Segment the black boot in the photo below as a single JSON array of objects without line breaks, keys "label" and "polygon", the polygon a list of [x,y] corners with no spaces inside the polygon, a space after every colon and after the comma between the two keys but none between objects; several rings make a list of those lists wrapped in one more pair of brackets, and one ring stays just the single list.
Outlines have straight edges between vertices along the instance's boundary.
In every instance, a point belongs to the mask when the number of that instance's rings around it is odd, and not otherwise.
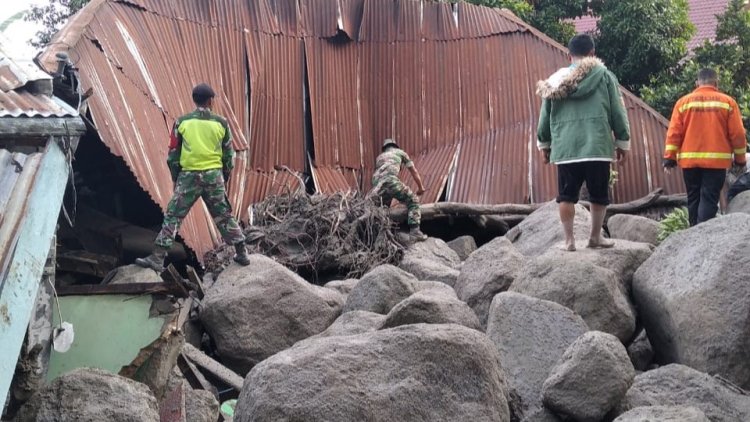
[{"label": "black boot", "polygon": [[236,255],[233,258],[234,261],[243,266],[246,266],[250,264],[249,257],[247,253],[246,248],[244,241],[235,244],[234,246],[236,251]]},{"label": "black boot", "polygon": [[424,241],[428,239],[428,236],[421,231],[419,225],[412,225],[414,226],[410,226],[410,236],[416,241]]},{"label": "black boot", "polygon": [[168,251],[167,249],[158,246],[154,249],[153,253],[145,258],[138,258],[135,260],[135,264],[141,267],[146,268],[150,268],[159,273],[161,273],[164,269],[164,261],[167,255]]}]

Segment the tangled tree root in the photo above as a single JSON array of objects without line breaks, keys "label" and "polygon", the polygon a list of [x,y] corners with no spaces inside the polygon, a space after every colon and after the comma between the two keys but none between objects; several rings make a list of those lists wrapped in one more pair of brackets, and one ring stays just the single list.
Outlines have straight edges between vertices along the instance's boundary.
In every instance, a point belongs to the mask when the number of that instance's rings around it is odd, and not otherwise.
[{"label": "tangled tree root", "polygon": [[[378,206],[371,200],[357,193],[339,193],[328,195],[309,195],[302,193],[293,193],[269,197],[254,207],[253,224],[245,230],[249,252],[264,254],[302,275],[316,280],[322,274],[336,274],[350,278],[357,278],[375,266],[388,263],[396,264],[400,261],[405,246],[397,233],[397,225],[391,220],[388,209]],[[217,273],[232,260],[233,250],[228,246],[223,246],[206,254],[204,261],[207,271]]]}]

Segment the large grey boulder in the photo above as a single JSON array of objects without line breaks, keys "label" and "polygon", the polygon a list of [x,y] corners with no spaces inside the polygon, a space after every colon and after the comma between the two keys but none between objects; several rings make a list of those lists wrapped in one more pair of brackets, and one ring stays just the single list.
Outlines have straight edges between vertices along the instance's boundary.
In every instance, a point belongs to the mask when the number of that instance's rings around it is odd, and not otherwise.
[{"label": "large grey boulder", "polygon": [[631,287],[633,276],[636,271],[653,253],[653,245],[625,240],[615,239],[615,247],[607,249],[600,249],[580,248],[574,253],[563,251],[558,248],[553,248],[547,251],[543,256],[548,257],[558,257],[562,259],[572,259],[582,262],[587,262],[612,271],[617,275],[620,281],[621,290],[628,296],[630,295]]},{"label": "large grey boulder", "polygon": [[526,260],[515,248],[506,237],[498,237],[477,250],[464,262],[459,276],[454,287],[459,298],[465,302],[475,311],[483,327],[487,324],[488,313],[490,305],[495,295],[508,289],[515,279],[519,271],[525,264]]},{"label": "large grey boulder", "polygon": [[457,253],[441,239],[435,238],[428,238],[426,241],[412,243],[404,253],[404,259],[415,259],[432,261],[454,269],[460,265],[461,260]]},{"label": "large grey boulder", "polygon": [[510,418],[507,400],[507,392],[498,356],[491,342],[481,332],[457,325],[416,324],[354,336],[336,337],[305,341],[262,362],[248,374],[236,408],[235,422],[296,421],[316,422],[383,421],[489,421],[508,422]]},{"label": "large grey boulder", "polygon": [[185,411],[186,421],[193,422],[216,422],[219,417],[219,403],[212,393],[205,390],[194,390],[186,386],[185,393]]},{"label": "large grey boulder", "polygon": [[690,229],[672,234],[636,272],[633,284],[633,297],[659,361],[681,363],[710,374],[718,374],[744,387],[750,386],[750,284],[747,279],[750,272],[750,242],[746,239],[750,229],[750,214],[738,213],[714,219]]},{"label": "large grey boulder", "polygon": [[291,346],[298,341],[322,332],[342,313],[343,297],[334,290],[310,284],[294,273],[271,259],[260,255],[250,255],[250,266],[230,266],[222,272],[213,287],[206,292],[200,317],[203,324],[215,343],[222,362],[239,374],[246,374],[254,365],[272,355]]},{"label": "large grey boulder", "polygon": [[733,198],[728,205],[727,213],[750,213],[750,191],[744,191],[739,194]]},{"label": "large grey boulder", "polygon": [[356,310],[362,310],[386,315],[395,305],[415,292],[414,284],[417,280],[414,276],[392,265],[381,265],[366,273],[354,287],[347,298],[343,312],[348,312]]},{"label": "large grey boulder", "polygon": [[444,296],[445,295],[449,296],[453,298],[457,298],[455,290],[450,286],[444,283],[437,281],[421,280],[413,283],[414,288],[416,292],[420,292],[428,290],[441,292]]},{"label": "large grey boulder", "polygon": [[158,273],[152,269],[148,268],[143,268],[134,264],[123,266],[114,269],[105,277],[110,279],[108,284],[119,284],[142,283],[158,283],[163,281]]},{"label": "large grey boulder", "polygon": [[404,257],[398,267],[413,275],[420,280],[431,280],[441,282],[451,287],[454,286],[459,275],[459,271],[453,268],[434,260],[408,257]]},{"label": "large grey boulder", "polygon": [[465,303],[453,296],[447,295],[438,290],[432,290],[428,289],[414,294],[396,305],[388,314],[384,326],[386,328],[418,323],[441,324],[448,324],[452,323],[462,325],[472,329],[481,330],[478,318],[471,308]]},{"label": "large grey boulder", "polygon": [[498,349],[503,367],[507,375],[509,387],[516,392],[520,401],[519,408],[520,416],[525,416],[542,407],[542,386],[549,373],[572,343],[589,329],[585,322],[571,310],[559,304],[511,292],[506,292],[496,295],[490,308],[487,334]]},{"label": "large grey boulder", "polygon": [[[510,239],[521,254],[528,256],[537,256],[552,248],[563,248],[565,238],[559,215],[559,208],[557,202],[551,201],[532,213],[519,224],[507,233],[506,237]],[[583,249],[589,240],[591,226],[590,215],[587,209],[578,203],[575,207],[576,211],[574,223],[574,233],[578,249]]]},{"label": "large grey boulder", "polygon": [[523,419],[522,422],[562,422],[562,419],[554,413],[548,409],[544,408],[540,408],[530,414]]},{"label": "large grey boulder", "polygon": [[466,260],[471,253],[472,253],[477,249],[477,245],[475,239],[469,235],[464,235],[466,236],[461,236],[451,241],[447,242],[447,245],[456,252],[460,259],[462,261]]},{"label": "large grey boulder", "polygon": [[596,331],[590,331],[581,336],[567,349],[559,363],[551,370],[549,378],[543,383],[543,399],[544,405],[558,414],[565,415],[578,422],[598,422],[616,406],[631,386],[636,373],[624,347],[617,338],[610,334]]},{"label": "large grey boulder", "polygon": [[357,279],[346,279],[342,280],[334,280],[329,282],[324,285],[324,287],[332,289],[337,291],[345,297],[349,294],[354,287],[360,281]]},{"label": "large grey boulder", "polygon": [[386,316],[381,314],[365,311],[352,311],[343,314],[336,319],[333,324],[321,333],[315,336],[310,337],[310,339],[325,337],[353,335],[376,331],[382,328],[386,320]]},{"label": "large grey boulder", "polygon": [[627,348],[627,351],[631,361],[637,371],[647,371],[652,364],[654,359],[654,352],[645,330],[641,330],[641,331]]},{"label": "large grey boulder", "polygon": [[656,245],[658,244],[659,223],[652,219],[636,215],[618,214],[609,218],[607,225],[610,236],[613,238],[645,243]]},{"label": "large grey boulder", "polygon": [[683,407],[692,406],[699,408],[712,422],[733,422],[750,420],[750,395],[731,384],[683,365],[672,364],[637,375],[633,384],[617,408],[613,415],[619,415],[637,407],[650,406],[679,406]]},{"label": "large grey boulder", "polygon": [[699,408],[688,406],[684,407],[680,406],[648,406],[646,407],[639,407],[629,411],[615,419],[614,422],[711,422]]},{"label": "large grey boulder", "polygon": [[624,343],[629,342],[634,333],[636,320],[631,305],[619,285],[618,276],[612,271],[593,264],[585,260],[578,260],[571,256],[549,255],[533,260],[519,274],[509,290],[544,300],[553,301],[569,308],[582,317],[590,329],[609,333],[616,336]]},{"label": "large grey boulder", "polygon": [[31,399],[22,407],[16,417],[16,422],[98,422],[102,421],[123,422],[159,422],[160,418],[156,399],[147,385],[98,369],[84,368],[74,370],[59,377],[33,395]]}]

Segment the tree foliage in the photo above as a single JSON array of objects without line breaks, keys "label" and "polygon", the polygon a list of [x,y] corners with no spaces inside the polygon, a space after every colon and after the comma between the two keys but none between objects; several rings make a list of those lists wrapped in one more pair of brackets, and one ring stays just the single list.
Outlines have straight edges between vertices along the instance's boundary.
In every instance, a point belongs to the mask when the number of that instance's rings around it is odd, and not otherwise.
[{"label": "tree foliage", "polygon": [[48,0],[48,3],[44,5],[33,5],[25,17],[26,21],[36,22],[43,25],[43,29],[37,32],[37,39],[30,43],[35,47],[40,48],[48,44],[54,35],[69,18],[89,2],[91,0]]},{"label": "tree foliage", "polygon": [[492,7],[507,8],[519,17],[552,38],[565,45],[575,33],[575,26],[567,20],[581,16],[585,14],[589,5],[588,0],[466,0],[472,3]]},{"label": "tree foliage", "polygon": [[750,11],[745,8],[743,0],[731,0],[725,13],[719,16],[716,40],[707,42],[702,46],[695,50],[694,54],[673,68],[652,79],[650,85],[642,90],[642,96],[648,103],[665,116],[670,117],[673,106],[678,99],[694,89],[698,71],[705,67],[712,67],[718,71],[720,79],[720,89],[736,99],[744,118],[745,128],[750,127]]},{"label": "tree foliage", "polygon": [[689,18],[687,0],[630,0],[626,1],[605,1],[598,4],[594,11],[600,16],[595,37],[597,42],[597,54],[618,77],[621,83],[632,91],[637,92],[655,76],[666,69],[670,69],[677,65],[687,52],[687,44],[694,32],[694,27]]}]

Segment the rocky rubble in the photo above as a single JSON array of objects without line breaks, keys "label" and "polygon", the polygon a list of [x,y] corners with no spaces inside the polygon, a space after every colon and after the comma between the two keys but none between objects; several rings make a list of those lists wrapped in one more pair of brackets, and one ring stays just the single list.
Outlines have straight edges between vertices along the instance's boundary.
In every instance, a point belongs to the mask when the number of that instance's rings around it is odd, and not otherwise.
[{"label": "rocky rubble", "polygon": [[619,403],[631,385],[635,376],[635,371],[623,346],[617,338],[609,334],[595,331],[590,331],[578,338],[566,351],[555,367],[550,371],[550,375],[544,383],[542,391],[544,405],[557,413],[581,422],[598,422]]},{"label": "rocky rubble", "polygon": [[448,246],[456,252],[462,262],[465,260],[477,249],[477,245],[475,240],[472,236],[467,235],[461,236],[447,243]]},{"label": "rocky rubble", "polygon": [[309,422],[390,421],[451,421],[461,420],[509,422],[510,418],[507,400],[508,393],[497,353],[492,343],[478,331],[456,325],[415,324],[359,335],[334,337],[305,341],[262,362],[249,373],[238,401],[235,422],[296,420]]},{"label": "rocky rubble", "polygon": [[633,296],[642,320],[659,361],[681,363],[707,373],[720,375],[743,387],[750,387],[750,286],[748,282],[750,271],[750,243],[747,239],[750,228],[750,214],[738,213],[714,219],[690,229],[671,235],[636,272],[633,283]]},{"label": "rocky rubble", "polygon": [[412,274],[420,280],[430,280],[442,282],[450,286],[454,286],[459,273],[458,269],[461,263],[461,260],[456,252],[440,239],[430,238],[428,240],[416,243],[406,250],[403,258],[399,265],[400,268]]},{"label": "rocky rubble", "polygon": [[245,374],[257,363],[291,346],[296,342],[322,332],[340,315],[343,303],[343,296],[334,290],[313,285],[271,259],[258,255],[251,255],[251,265],[244,268],[234,265],[223,271],[204,299],[200,318],[207,331],[216,344],[217,350],[225,365],[240,374]]},{"label": "rocky rubble", "polygon": [[459,298],[465,302],[475,311],[483,327],[487,325],[489,308],[495,295],[509,289],[519,271],[526,264],[526,259],[518,252],[510,241],[504,237],[499,237],[483,246],[470,255],[464,263],[454,288]]},{"label": "rocky rubble", "polygon": [[[384,421],[643,422],[647,421],[720,422],[750,421],[750,394],[737,386],[750,386],[750,243],[745,239],[750,230],[750,214],[731,214],[673,235],[656,248],[637,230],[644,221],[629,217],[610,220],[610,232],[619,237],[613,249],[564,252],[555,246],[562,240],[555,207],[547,205],[531,215],[517,230],[473,250],[469,238],[447,244],[434,238],[411,246],[400,265],[379,265],[357,279],[334,281],[322,287],[310,283],[271,259],[253,254],[251,267],[229,266],[208,290],[199,308],[200,318],[216,350],[215,358],[245,378],[234,421]],[[79,370],[61,377],[36,395],[21,411],[18,421],[79,420],[158,421],[157,401],[145,385],[96,370]],[[216,420],[217,403],[210,392],[187,390],[189,421]],[[167,391],[185,380],[175,376],[167,385]],[[585,241],[589,228],[579,226],[577,233]]]},{"label": "rocky rubble", "polygon": [[616,336],[623,342],[628,342],[634,334],[636,319],[627,297],[619,287],[618,277],[613,271],[593,264],[585,260],[574,260],[558,255],[545,255],[529,263],[514,282],[509,290],[558,303],[574,311],[584,319],[590,329],[606,332]]},{"label": "rocky rubble", "polygon": [[542,385],[569,346],[588,330],[586,323],[571,310],[559,304],[511,292],[507,292],[496,295],[489,311],[487,334],[497,348],[503,368],[506,372],[510,388],[514,390],[519,400],[518,406],[522,416],[542,407]]},{"label": "rocky rubble", "polygon": [[15,420],[17,422],[98,422],[102,421],[133,422],[160,422],[157,401],[147,385],[98,369],[86,368],[71,371],[57,378],[34,395],[21,409]]},{"label": "rocky rubble", "polygon": [[658,243],[659,223],[655,220],[640,216],[624,214],[619,214],[611,217],[607,222],[607,226],[609,233],[612,238],[657,245]]},{"label": "rocky rubble", "polygon": [[683,365],[673,364],[645,372],[636,376],[633,384],[615,411],[617,416],[632,409],[645,406],[671,406],[688,407],[693,406],[699,409],[713,422],[733,422],[750,420],[750,395],[733,385],[722,380]]}]

